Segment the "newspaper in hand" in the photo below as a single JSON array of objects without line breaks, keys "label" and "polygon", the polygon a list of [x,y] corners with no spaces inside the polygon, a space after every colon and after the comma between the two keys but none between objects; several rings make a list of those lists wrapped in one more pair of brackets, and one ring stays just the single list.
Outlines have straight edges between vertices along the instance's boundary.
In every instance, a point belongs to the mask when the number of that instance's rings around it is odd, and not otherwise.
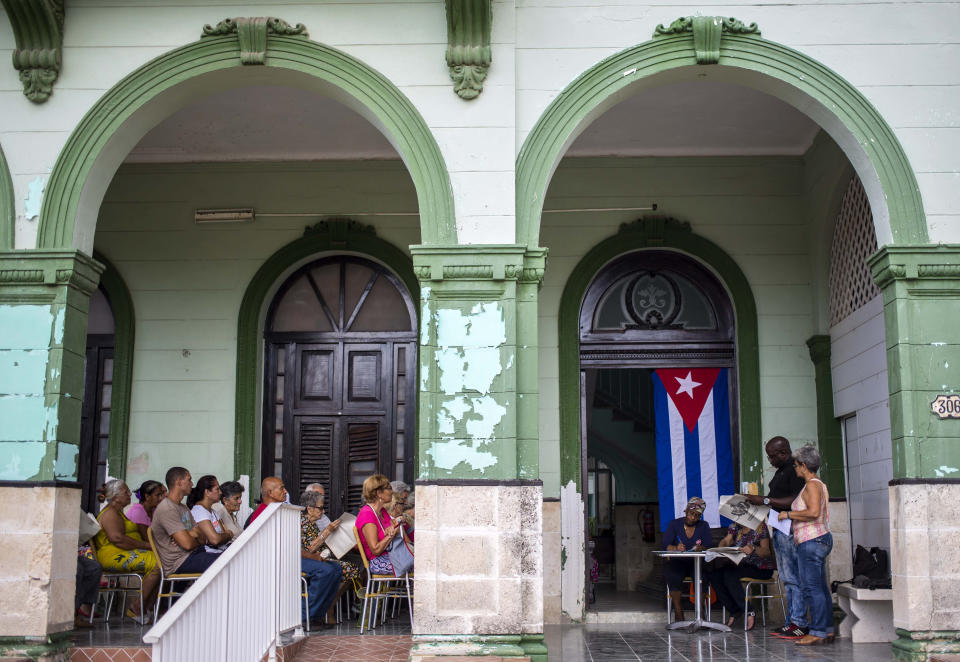
[{"label": "newspaper in hand", "polygon": [[766,522],[770,508],[768,506],[751,504],[744,495],[723,495],[719,497],[719,514],[754,531],[758,530],[762,524]]},{"label": "newspaper in hand", "polygon": [[326,538],[325,543],[334,555],[339,559],[352,550],[356,545],[356,540],[353,533],[355,526],[356,516],[345,511],[339,518],[340,525]]}]

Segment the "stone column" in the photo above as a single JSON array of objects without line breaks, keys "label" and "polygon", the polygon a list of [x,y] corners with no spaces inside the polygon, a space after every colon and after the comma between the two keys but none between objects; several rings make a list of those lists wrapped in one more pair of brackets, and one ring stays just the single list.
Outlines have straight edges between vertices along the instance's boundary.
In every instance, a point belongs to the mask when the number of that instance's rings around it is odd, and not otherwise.
[{"label": "stone column", "polygon": [[0,536],[4,541],[0,575],[0,655],[30,649],[32,655],[51,658],[66,645],[56,634],[73,627],[77,537],[81,495],[77,475],[87,316],[90,296],[97,284],[102,266],[79,252],[13,251],[0,253],[0,392]]},{"label": "stone column", "polygon": [[960,245],[887,246],[870,259],[873,275],[883,293],[890,394],[890,407],[894,478],[890,491],[892,577],[894,594],[894,622],[899,638],[893,644],[895,660],[915,662],[937,659],[942,655],[960,654],[960,549],[957,545],[957,523],[960,518],[960,416],[941,418],[932,406],[940,394],[955,395],[960,387]]},{"label": "stone column", "polygon": [[538,477],[536,378],[536,291],[543,272],[545,251],[533,252],[517,245],[412,246],[415,272],[421,282],[420,391],[419,411],[414,636],[411,661],[432,656],[492,655],[545,660],[542,608],[542,487]]}]

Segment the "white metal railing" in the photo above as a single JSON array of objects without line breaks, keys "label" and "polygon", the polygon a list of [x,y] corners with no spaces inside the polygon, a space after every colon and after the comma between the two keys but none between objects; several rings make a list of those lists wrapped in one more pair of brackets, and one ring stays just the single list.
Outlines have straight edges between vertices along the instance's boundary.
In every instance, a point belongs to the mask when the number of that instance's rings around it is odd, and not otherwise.
[{"label": "white metal railing", "polygon": [[287,504],[269,504],[266,509],[143,637],[144,642],[153,645],[152,660],[156,662],[235,662],[244,661],[259,662],[266,655],[271,662],[275,659],[281,633],[296,628],[296,635],[302,635],[301,620],[300,507]]}]

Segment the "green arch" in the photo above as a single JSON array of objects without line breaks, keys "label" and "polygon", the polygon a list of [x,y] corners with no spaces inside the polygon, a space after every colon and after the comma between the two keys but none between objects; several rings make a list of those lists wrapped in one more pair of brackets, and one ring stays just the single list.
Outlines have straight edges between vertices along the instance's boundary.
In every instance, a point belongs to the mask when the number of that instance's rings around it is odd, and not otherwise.
[{"label": "green arch", "polygon": [[0,145],[0,251],[14,249],[15,223],[14,191],[11,178],[7,163]]},{"label": "green arch", "polygon": [[575,79],[546,109],[523,144],[517,163],[517,242],[538,246],[541,212],[549,181],[564,152],[583,128],[608,108],[635,91],[632,86],[655,83],[650,78],[658,75],[675,80],[697,76],[707,76],[760,89],[796,106],[828,132],[846,154],[864,183],[873,209],[879,243],[928,243],[927,226],[917,182],[901,145],[887,123],[858,90],[830,69],[797,51],[759,37],[724,33],[720,46],[719,66],[697,65],[692,34],[661,37],[627,49],[601,61]]},{"label": "green arch", "polygon": [[42,205],[38,241],[38,248],[76,248],[90,253],[100,201],[117,167],[136,142],[157,122],[198,96],[225,88],[253,84],[284,84],[315,88],[344,103],[373,123],[394,145],[407,166],[417,191],[421,225],[421,243],[455,243],[454,203],[448,173],[439,147],[419,113],[403,93],[384,76],[355,58],[333,48],[299,37],[271,35],[267,41],[265,66],[242,66],[237,36],[207,37],[173,50],[145,64],[116,84],[94,105],[71,134],[52,171]]},{"label": "green arch", "polygon": [[260,331],[267,297],[279,283],[280,277],[293,266],[311,257],[325,252],[356,253],[375,259],[389,268],[402,280],[414,302],[415,309],[419,311],[419,285],[413,270],[412,258],[392,244],[376,236],[369,228],[350,221],[326,221],[329,231],[311,232],[279,249],[258,269],[245,290],[238,317],[234,463],[236,476],[247,474],[253,481],[256,465],[256,426],[258,403],[256,398],[260,376]]},{"label": "green arch", "polygon": [[135,335],[135,311],[131,295],[120,273],[110,261],[98,251],[94,251],[94,258],[105,266],[100,278],[100,284],[107,296],[114,319],[114,359],[110,427],[108,441],[108,460],[111,476],[126,479],[126,474]]},{"label": "green arch", "polygon": [[588,287],[602,267],[620,255],[637,250],[649,249],[678,251],[694,258],[714,272],[727,290],[733,304],[736,323],[736,355],[738,375],[741,480],[762,481],[762,455],[759,354],[757,308],[749,282],[735,261],[722,249],[712,242],[691,232],[689,224],[655,217],[641,220],[634,224],[624,224],[619,232],[596,245],[580,260],[568,279],[562,294],[558,319],[561,486],[573,481],[580,489],[581,477],[579,323],[580,308]]}]

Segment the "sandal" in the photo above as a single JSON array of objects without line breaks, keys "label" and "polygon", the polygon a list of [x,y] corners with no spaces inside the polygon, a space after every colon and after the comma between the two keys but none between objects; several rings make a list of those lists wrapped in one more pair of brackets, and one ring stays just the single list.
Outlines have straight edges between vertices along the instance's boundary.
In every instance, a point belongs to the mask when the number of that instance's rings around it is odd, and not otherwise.
[{"label": "sandal", "polygon": [[128,608],[125,615],[129,618],[135,622],[140,625],[147,625],[150,621],[150,617],[140,614],[136,614],[133,610]]},{"label": "sandal", "polygon": [[753,629],[755,625],[755,617],[756,615],[754,611],[748,611],[746,615],[746,619],[745,630],[749,631]]}]

